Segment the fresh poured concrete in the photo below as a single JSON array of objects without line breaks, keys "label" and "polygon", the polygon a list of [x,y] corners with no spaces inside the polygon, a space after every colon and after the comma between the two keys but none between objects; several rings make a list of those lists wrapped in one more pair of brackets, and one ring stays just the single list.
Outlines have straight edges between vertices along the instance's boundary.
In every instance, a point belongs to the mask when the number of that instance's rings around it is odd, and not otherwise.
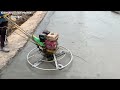
[{"label": "fresh poured concrete", "polygon": [[116,78],[120,78],[120,26],[120,15],[118,14],[113,13],[109,11],[57,11],[55,12],[48,12],[48,13],[45,18],[36,30],[35,35],[37,35],[38,36],[40,32],[44,30],[45,28],[51,31],[58,32],[60,36],[59,40],[59,44],[68,48],[72,51],[74,58],[72,63],[70,67],[67,69],[59,71],[45,71],[37,70],[29,69],[31,68],[27,65],[26,58],[27,54],[32,48],[37,47],[29,41],[27,44],[19,54],[14,58],[13,57],[13,61],[2,73],[1,71],[0,78],[3,79],[97,79],[112,78],[110,79]]}]

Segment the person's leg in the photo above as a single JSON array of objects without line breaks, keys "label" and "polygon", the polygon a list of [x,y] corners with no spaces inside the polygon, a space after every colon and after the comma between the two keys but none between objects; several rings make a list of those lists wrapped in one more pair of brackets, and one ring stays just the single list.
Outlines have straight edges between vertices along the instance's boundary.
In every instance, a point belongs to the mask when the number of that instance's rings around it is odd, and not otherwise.
[{"label": "person's leg", "polygon": [[7,20],[4,25],[5,26],[7,27],[3,28],[6,30],[5,37],[5,42],[4,40],[5,47],[8,43],[7,36],[7,32],[8,22]]},{"label": "person's leg", "polygon": [[0,26],[0,34],[1,38],[0,43],[1,43],[1,47],[2,49],[4,45],[3,44],[3,32],[2,34],[3,30],[3,23],[1,23]]},{"label": "person's leg", "polygon": [[1,32],[1,48],[5,47],[4,46],[5,36],[6,30],[2,29]]},{"label": "person's leg", "polygon": [[[6,48],[5,45],[6,31],[7,28],[6,27],[2,29],[1,30],[1,47],[2,51],[9,52],[9,49]],[[2,23],[3,27],[8,25],[6,24],[9,22],[4,22]]]},{"label": "person's leg", "polygon": [[[0,29],[0,46],[1,46],[1,27]],[[0,48],[1,48],[1,47],[0,47]]]}]

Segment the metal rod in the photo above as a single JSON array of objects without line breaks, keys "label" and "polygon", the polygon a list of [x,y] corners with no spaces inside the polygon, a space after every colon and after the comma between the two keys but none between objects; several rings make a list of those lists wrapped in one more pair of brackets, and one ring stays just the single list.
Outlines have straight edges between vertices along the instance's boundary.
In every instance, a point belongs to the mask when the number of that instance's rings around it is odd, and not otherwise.
[{"label": "metal rod", "polygon": [[24,30],[11,19],[9,18],[11,17],[5,16],[3,17],[15,25],[15,27],[21,31],[23,33],[29,38],[33,40],[33,41],[29,41],[31,42],[39,46],[41,46],[36,42],[35,42],[32,37],[34,35],[31,35]]},{"label": "metal rod", "polygon": [[58,69],[58,65],[57,60],[55,54],[53,54],[56,67],[56,69]]},{"label": "metal rod", "polygon": [[12,20],[8,17],[7,16],[3,17],[15,25],[16,29],[17,28],[27,36],[30,38],[32,38],[32,36],[28,33],[25,31],[18,25]]}]

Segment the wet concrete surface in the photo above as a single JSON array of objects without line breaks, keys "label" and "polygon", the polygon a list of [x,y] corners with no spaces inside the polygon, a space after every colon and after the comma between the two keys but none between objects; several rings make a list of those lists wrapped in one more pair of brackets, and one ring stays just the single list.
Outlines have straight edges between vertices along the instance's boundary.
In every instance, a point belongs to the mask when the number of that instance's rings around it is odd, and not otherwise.
[{"label": "wet concrete surface", "polygon": [[59,71],[43,71],[31,69],[28,65],[27,66],[26,59],[27,54],[32,48],[37,47],[29,41],[27,44],[19,54],[14,58],[13,59],[13,63],[12,63],[4,70],[0,73],[0,78],[3,79],[107,79],[111,78],[110,79],[120,78],[120,54],[119,56],[120,50],[120,34],[119,36],[120,30],[120,15],[113,13],[109,11],[58,11],[54,12],[49,12],[43,21],[38,27],[35,33],[35,35],[39,35],[40,32],[46,28],[47,29],[51,31],[58,32],[60,36],[59,41],[60,45],[70,49],[72,52],[74,56],[73,62],[69,68]]}]

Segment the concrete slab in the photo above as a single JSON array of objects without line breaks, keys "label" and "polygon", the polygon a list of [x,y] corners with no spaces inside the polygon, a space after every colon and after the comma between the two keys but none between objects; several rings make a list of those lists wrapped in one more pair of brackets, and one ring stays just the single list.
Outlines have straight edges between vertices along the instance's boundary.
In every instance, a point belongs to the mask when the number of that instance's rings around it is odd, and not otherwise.
[{"label": "concrete slab", "polygon": [[60,71],[56,71],[52,72],[48,71],[49,72],[30,69],[27,65],[26,60],[26,56],[29,51],[36,46],[29,42],[28,42],[26,46],[13,60],[14,62],[10,65],[2,72],[1,73],[1,79],[25,79],[23,78],[32,79],[101,79],[112,78],[110,79],[120,78],[120,71],[119,73],[120,65],[120,54],[119,56],[120,50],[120,34],[119,36],[120,30],[120,16],[109,11],[58,11],[54,12],[49,12],[49,13],[40,25],[39,25],[35,34],[37,35],[43,30],[47,27],[48,30],[60,33],[59,44],[64,46],[70,49],[74,55],[74,59],[72,65],[67,69]]}]

